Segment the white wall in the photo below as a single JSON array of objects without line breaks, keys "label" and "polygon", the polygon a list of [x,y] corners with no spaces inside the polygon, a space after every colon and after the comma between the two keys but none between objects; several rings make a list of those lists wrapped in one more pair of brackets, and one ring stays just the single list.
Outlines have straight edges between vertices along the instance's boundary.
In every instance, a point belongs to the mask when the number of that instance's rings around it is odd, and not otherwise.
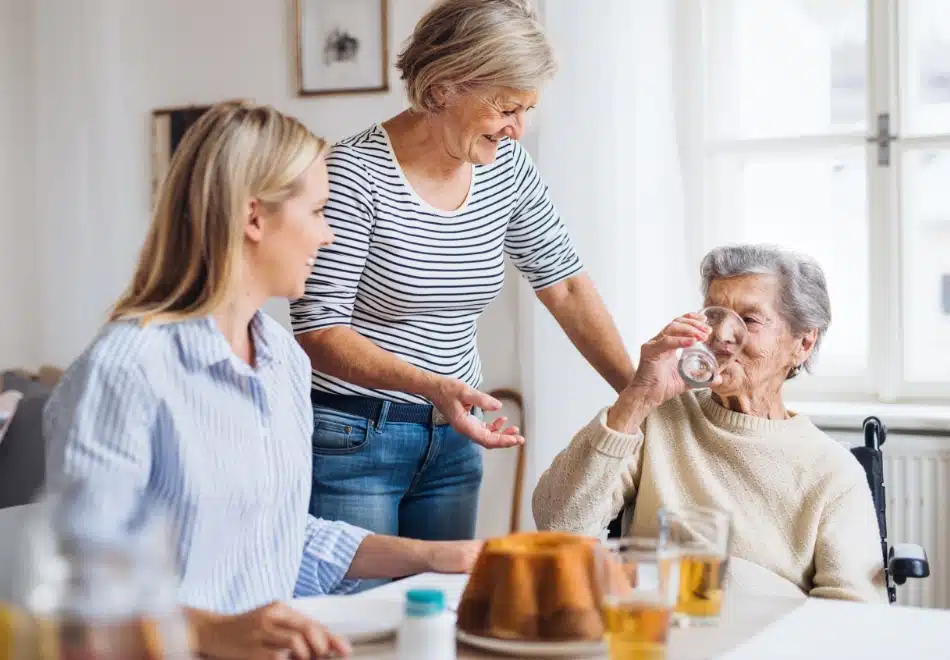
[{"label": "white wall", "polygon": [[[641,343],[658,332],[671,318],[696,304],[688,273],[696,267],[684,262],[683,196],[678,159],[682,118],[676,116],[673,47],[676,4],[649,0],[599,0],[596,13],[586,3],[546,2],[545,24],[562,66],[539,103],[537,161],[577,247],[635,359]],[[519,298],[519,351],[531,443],[528,447],[526,491],[530,495],[538,477],[570,439],[600,409],[612,403],[616,395],[575,350],[547,313],[526,296]],[[532,521],[529,501],[524,502],[523,520]]]},{"label": "white wall", "polygon": [[[41,313],[36,359],[64,365],[76,356],[98,327],[109,304],[118,295],[131,272],[149,217],[149,119],[152,108],[211,103],[228,98],[249,97],[296,115],[315,131],[334,140],[397,112],[404,103],[397,83],[390,94],[299,99],[293,89],[290,3],[253,0],[165,0],[89,0],[83,3],[36,0],[36,121],[45,128],[37,144],[37,180],[44,183],[37,201],[42,250],[38,278],[44,287],[39,302]],[[400,0],[390,20],[393,51],[406,36],[429,0]]]},{"label": "white wall", "polygon": [[[6,212],[0,218],[0,305],[0,369],[13,365],[68,364],[85,346],[100,325],[107,310],[130,276],[150,216],[149,121],[153,108],[208,103],[242,96],[271,104],[300,118],[314,131],[334,141],[398,113],[405,105],[398,73],[391,71],[391,93],[298,98],[293,80],[292,3],[269,0],[109,0],[2,0],[0,59],[0,194]],[[516,293],[513,280],[482,322],[480,341],[485,363],[486,387],[519,385],[514,322]],[[390,62],[431,0],[392,0],[390,7]],[[285,324],[288,320],[285,302],[273,301],[267,309]],[[13,274],[27,273],[12,286]],[[43,128],[37,135],[31,129],[32,123]]]},{"label": "white wall", "polygon": [[[506,266],[505,284],[497,299],[485,310],[478,323],[478,346],[483,365],[484,382],[482,388],[486,392],[496,388],[521,388],[521,365],[518,347],[518,305],[521,275],[509,262]],[[524,294],[534,299],[529,289]],[[535,300],[534,304],[541,305]]]},{"label": "white wall", "polygon": [[[0,91],[0,200],[19,192],[23,200],[0,216],[3,321],[0,325],[0,365],[68,364],[87,344],[131,273],[150,213],[149,120],[152,109],[248,96],[298,116],[316,132],[335,140],[397,113],[405,103],[395,72],[392,93],[297,99],[292,78],[290,0],[84,0],[2,0]],[[545,19],[563,69],[544,94],[529,145],[582,255],[633,350],[680,307],[680,284],[672,277],[678,225],[669,141],[664,141],[673,113],[656,81],[664,80],[661,3],[605,0],[597,13],[582,3],[547,2]],[[509,269],[506,290],[480,322],[480,342],[486,374],[485,389],[512,385],[526,391],[529,456],[527,491],[574,431],[613,396],[609,388],[579,356],[518,276]],[[390,51],[393,56],[431,0],[390,0]],[[640,30],[632,41],[625,32],[630,24],[657,25],[658,30]],[[12,269],[28,273],[13,290],[7,285]],[[286,306],[275,303],[268,308],[286,323]]]},{"label": "white wall", "polygon": [[[27,129],[32,109],[39,132],[32,142],[29,131],[10,131],[17,121],[3,121],[0,129],[25,141],[20,151],[35,154],[35,204],[24,206],[36,233],[19,228],[10,216],[0,218],[3,237],[17,230],[16,247],[0,248],[32,272],[33,288],[3,293],[19,322],[14,330],[0,328],[1,364],[69,363],[87,343],[130,275],[149,218],[149,115],[157,107],[211,103],[225,98],[250,97],[296,115],[316,132],[335,140],[397,113],[405,103],[395,72],[390,94],[297,99],[292,78],[290,3],[265,0],[87,0],[82,3],[34,0],[31,18],[28,0],[1,0],[19,8],[18,23],[3,21],[16,40],[4,42],[2,91],[34,82],[20,103],[0,102],[0,119],[20,114]],[[658,3],[605,0],[602,11],[592,12],[580,3],[547,3],[545,19],[563,68],[543,95],[534,132],[527,140],[578,247],[632,349],[680,308],[680,283],[670,278],[679,226],[674,193],[668,184],[675,154],[666,138],[673,112],[659,100],[665,90],[654,87],[663,78],[662,23]],[[581,358],[511,268],[505,291],[480,322],[480,342],[486,373],[485,389],[510,385],[527,391],[529,447],[527,490],[576,429],[613,398],[610,389]],[[390,49],[392,57],[431,0],[390,0]],[[620,30],[632,20],[659,25],[658,31],[640,31],[630,52],[630,40],[598,37]],[[29,176],[0,176],[0,185],[29,192]],[[274,303],[268,309],[286,323],[286,305]],[[604,66],[603,62],[638,63],[632,70]],[[8,59],[23,41],[27,57]],[[0,158],[10,170],[6,149]]]},{"label": "white wall", "polygon": [[34,121],[32,109],[32,61],[31,0],[0,0],[0,365],[31,363],[34,358],[31,343],[31,330],[37,321],[31,303],[37,288],[32,267],[35,241],[34,230],[36,219],[33,210],[33,160],[32,139],[34,132]]}]

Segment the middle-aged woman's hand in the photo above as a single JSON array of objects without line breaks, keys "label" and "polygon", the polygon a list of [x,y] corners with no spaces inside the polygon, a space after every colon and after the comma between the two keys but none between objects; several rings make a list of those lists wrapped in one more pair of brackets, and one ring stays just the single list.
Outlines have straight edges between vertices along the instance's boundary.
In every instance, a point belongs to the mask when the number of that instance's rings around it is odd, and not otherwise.
[{"label": "middle-aged woman's hand", "polygon": [[446,418],[453,429],[480,445],[489,449],[510,447],[524,443],[524,438],[520,435],[517,427],[505,427],[506,418],[500,417],[488,425],[470,413],[474,406],[486,411],[494,411],[501,408],[501,404],[498,400],[471,387],[458,379],[444,378],[438,381],[429,397],[433,404]]},{"label": "middle-aged woman's hand", "polygon": [[[646,396],[646,402],[651,406],[657,406],[685,392],[689,388],[679,375],[677,351],[707,339],[711,331],[703,316],[697,313],[688,313],[674,319],[658,334],[641,347],[639,364],[630,388]],[[720,379],[717,375],[713,385]]]},{"label": "middle-aged woman's hand", "polygon": [[300,660],[348,655],[351,650],[347,641],[332,634],[323,626],[284,603],[275,602],[244,614],[229,616],[221,616],[189,609],[188,614],[200,656],[223,660],[282,660],[289,658]]}]

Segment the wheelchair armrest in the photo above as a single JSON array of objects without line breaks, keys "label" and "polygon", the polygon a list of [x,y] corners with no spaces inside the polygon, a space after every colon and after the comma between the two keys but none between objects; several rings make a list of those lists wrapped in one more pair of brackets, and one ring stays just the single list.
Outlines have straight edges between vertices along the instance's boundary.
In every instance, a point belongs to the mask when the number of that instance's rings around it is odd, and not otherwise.
[{"label": "wheelchair armrest", "polygon": [[901,585],[905,583],[908,578],[927,578],[930,574],[929,564],[925,550],[918,544],[895,544],[889,551],[888,569],[896,584]]}]

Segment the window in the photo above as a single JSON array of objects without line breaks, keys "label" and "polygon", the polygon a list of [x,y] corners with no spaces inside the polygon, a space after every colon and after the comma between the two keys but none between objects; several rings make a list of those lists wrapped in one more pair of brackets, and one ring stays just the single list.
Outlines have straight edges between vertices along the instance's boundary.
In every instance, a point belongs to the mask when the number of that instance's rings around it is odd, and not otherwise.
[{"label": "window", "polygon": [[734,242],[772,242],[810,254],[820,261],[828,278],[834,318],[813,375],[790,385],[796,394],[907,400],[950,396],[950,11],[945,0],[703,0],[701,53],[694,60],[702,85],[701,168],[691,194],[700,197],[697,250]]}]

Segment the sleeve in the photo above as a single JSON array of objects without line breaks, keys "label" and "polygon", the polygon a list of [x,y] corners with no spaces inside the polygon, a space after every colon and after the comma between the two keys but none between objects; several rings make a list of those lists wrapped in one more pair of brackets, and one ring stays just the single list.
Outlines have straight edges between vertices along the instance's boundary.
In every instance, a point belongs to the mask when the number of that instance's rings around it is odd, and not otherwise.
[{"label": "sleeve", "polygon": [[294,592],[294,597],[304,597],[329,594],[344,594],[353,591],[359,584],[360,580],[348,580],[344,578],[363,539],[372,532],[338,521],[328,521],[308,515],[305,541],[302,560]]},{"label": "sleeve", "polygon": [[568,447],[559,454],[541,477],[532,497],[533,512],[538,529],[564,531],[597,537],[602,536],[609,524],[619,513],[626,503],[635,497],[642,457],[644,437],[640,429],[633,435],[616,432],[606,426],[606,408],[587,426],[576,434]]},{"label": "sleeve", "polygon": [[110,351],[94,350],[86,354],[66,373],[44,408],[43,430],[47,446],[47,482],[55,486],[70,481],[104,482],[120,478],[137,490],[147,487],[151,466],[151,432],[157,406],[155,397],[141,368],[119,362],[128,358],[128,353],[119,346]]},{"label": "sleeve", "polygon": [[583,265],[549,195],[548,190],[527,151],[514,142],[514,174],[517,199],[505,238],[505,252],[535,291],[548,287],[583,271]]},{"label": "sleeve", "polygon": [[304,295],[290,303],[291,321],[294,335],[335,326],[349,326],[368,252],[375,221],[374,205],[375,187],[366,168],[349,146],[337,145],[330,150],[327,159],[330,194],[325,210],[326,219],[335,235],[334,243],[320,251],[313,269],[306,282]]},{"label": "sleeve", "polygon": [[887,602],[879,529],[870,493],[863,474],[859,479],[828,505],[822,515],[815,553],[815,574],[809,596],[846,600],[883,603]]}]

